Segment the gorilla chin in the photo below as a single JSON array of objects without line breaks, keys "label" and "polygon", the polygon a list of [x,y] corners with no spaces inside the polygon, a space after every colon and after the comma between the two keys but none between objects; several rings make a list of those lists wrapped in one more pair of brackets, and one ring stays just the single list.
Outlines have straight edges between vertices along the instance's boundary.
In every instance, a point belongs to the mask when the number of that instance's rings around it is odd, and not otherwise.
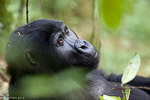
[{"label": "gorilla chin", "polygon": [[[8,73],[11,77],[9,85],[9,96],[17,98],[10,98],[10,100],[19,99],[16,97],[24,97],[23,100],[99,100],[99,96],[106,95],[122,97],[121,90],[114,90],[111,88],[120,87],[121,83],[121,79],[122,75],[115,75],[113,74],[107,75],[103,72],[98,70],[97,68],[99,61],[99,55],[94,46],[87,41],[79,38],[76,33],[66,26],[64,22],[60,21],[45,19],[39,19],[25,25],[21,26],[14,30],[9,39],[8,43],[6,47],[6,60],[8,65],[7,70]],[[131,90],[130,100],[150,100],[150,90],[140,89]],[[141,86],[150,87],[150,78],[143,77],[139,76],[135,76],[137,77],[126,85],[133,86]],[[84,73],[84,71],[74,70],[76,71],[69,71],[70,74],[67,74],[68,72],[58,75],[56,74],[64,70],[74,68],[78,68],[82,67],[88,69],[88,73]],[[38,93],[38,96],[34,94],[30,97],[29,97],[33,92]],[[46,74],[48,76],[40,78],[42,74]],[[35,88],[39,88],[40,90],[34,91]],[[83,87],[81,83],[86,83]],[[23,94],[20,94],[20,91],[23,91]]]}]

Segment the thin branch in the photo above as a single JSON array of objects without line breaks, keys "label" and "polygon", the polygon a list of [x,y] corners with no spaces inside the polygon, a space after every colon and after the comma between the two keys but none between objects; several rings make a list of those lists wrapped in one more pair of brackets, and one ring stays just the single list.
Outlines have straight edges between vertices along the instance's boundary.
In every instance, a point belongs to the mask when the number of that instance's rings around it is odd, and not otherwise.
[{"label": "thin branch", "polygon": [[30,22],[29,21],[28,14],[29,13],[28,8],[28,0],[26,0],[26,23]]},{"label": "thin branch", "polygon": [[[150,87],[139,86],[135,87],[136,86],[131,86],[128,88],[133,89],[143,89],[150,90]],[[114,90],[120,90],[127,89],[125,87],[122,87],[118,88],[111,88]]]},{"label": "thin branch", "polygon": [[92,15],[91,19],[93,24],[92,27],[93,27],[93,31],[91,35],[90,42],[93,43],[95,35],[95,0],[92,0]]},{"label": "thin branch", "polygon": [[98,53],[101,54],[103,45],[103,40],[100,40],[99,45]]}]

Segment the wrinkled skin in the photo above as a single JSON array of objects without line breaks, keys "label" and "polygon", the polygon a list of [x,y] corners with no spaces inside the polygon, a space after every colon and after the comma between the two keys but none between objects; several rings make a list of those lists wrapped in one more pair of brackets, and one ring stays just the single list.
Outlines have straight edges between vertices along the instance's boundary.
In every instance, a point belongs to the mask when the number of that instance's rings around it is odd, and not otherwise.
[{"label": "wrinkled skin", "polygon": [[[99,55],[95,48],[88,41],[81,39],[77,36],[75,32],[74,32],[65,25],[64,22],[53,20],[44,19],[40,19],[20,27],[15,30],[11,35],[8,42],[6,49],[6,60],[8,64],[8,73],[10,74],[11,78],[9,86],[9,95],[14,97],[17,96],[24,96],[24,94],[19,94],[20,90],[23,91],[28,87],[23,87],[20,81],[25,82],[24,77],[30,76],[47,74],[49,76],[60,72],[67,69],[74,68],[80,68],[80,67],[88,69],[88,71],[84,77],[78,76],[83,80],[88,80],[83,88],[79,88],[78,90],[73,90],[65,95],[58,95],[54,97],[47,95],[46,97],[38,98],[34,97],[34,99],[43,100],[99,100],[99,96],[106,94],[107,95],[111,95],[121,97],[121,90],[111,90],[115,86],[120,87],[121,79],[121,75],[117,76],[117,75],[112,74],[108,76],[103,72],[96,69],[98,65],[99,61]],[[149,94],[150,94],[149,90],[135,89],[131,91],[130,100],[150,100]],[[150,78],[146,78],[137,76],[137,77],[127,85],[138,86],[150,86]],[[33,100],[33,98],[24,98],[24,100]],[[47,85],[42,87],[44,88],[46,86],[47,88],[51,86]],[[30,86],[30,82],[27,81],[28,86]],[[70,88],[69,86],[64,88]],[[28,93],[33,91],[27,91]],[[56,80],[58,79],[56,76]]]}]

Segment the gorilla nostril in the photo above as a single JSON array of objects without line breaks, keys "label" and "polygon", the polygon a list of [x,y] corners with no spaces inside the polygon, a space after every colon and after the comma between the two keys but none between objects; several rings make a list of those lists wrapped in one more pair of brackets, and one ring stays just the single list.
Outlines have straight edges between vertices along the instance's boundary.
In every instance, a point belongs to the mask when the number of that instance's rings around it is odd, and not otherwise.
[{"label": "gorilla nostril", "polygon": [[84,45],[79,48],[85,49],[88,48]]}]

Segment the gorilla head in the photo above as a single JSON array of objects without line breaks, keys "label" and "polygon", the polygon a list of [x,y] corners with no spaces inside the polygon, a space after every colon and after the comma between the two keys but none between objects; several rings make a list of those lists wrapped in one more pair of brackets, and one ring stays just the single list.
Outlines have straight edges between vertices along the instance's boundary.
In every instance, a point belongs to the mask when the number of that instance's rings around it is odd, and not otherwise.
[{"label": "gorilla head", "polygon": [[98,54],[94,47],[87,41],[85,40],[79,39],[75,32],[74,32],[66,26],[63,22],[59,21],[44,19],[40,19],[20,27],[15,30],[10,37],[6,50],[6,58],[8,65],[8,72],[9,72],[11,76],[18,76],[26,74],[43,73],[54,73],[66,68],[76,66],[80,66],[85,67],[91,69],[96,68],[98,64],[99,58]]}]

